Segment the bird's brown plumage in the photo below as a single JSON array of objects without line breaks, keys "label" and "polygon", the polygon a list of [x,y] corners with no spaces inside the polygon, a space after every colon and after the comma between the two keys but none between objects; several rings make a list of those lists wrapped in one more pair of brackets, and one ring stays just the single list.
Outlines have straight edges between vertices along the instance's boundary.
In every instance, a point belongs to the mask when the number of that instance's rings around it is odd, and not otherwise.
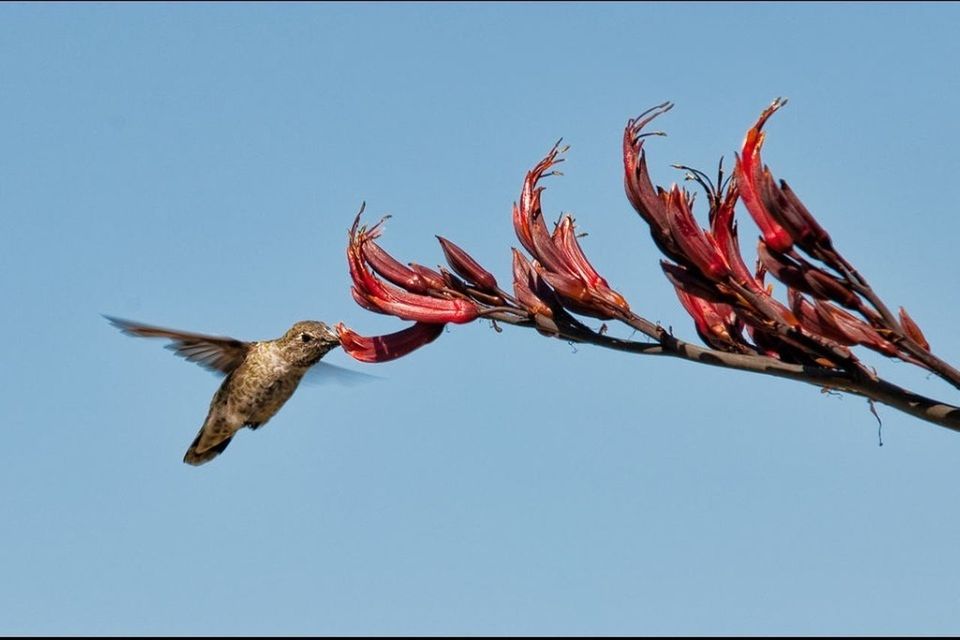
[{"label": "bird's brown plumage", "polygon": [[243,427],[258,428],[267,422],[293,394],[306,371],[340,343],[337,335],[324,323],[309,321],[297,322],[280,339],[257,342],[244,342],[229,337],[213,336],[173,330],[107,317],[112,324],[131,336],[165,338],[173,341],[167,346],[177,354],[208,369],[227,374],[225,379],[213,397],[204,423],[184,457],[184,462],[194,465],[204,464],[223,452],[237,431]]}]

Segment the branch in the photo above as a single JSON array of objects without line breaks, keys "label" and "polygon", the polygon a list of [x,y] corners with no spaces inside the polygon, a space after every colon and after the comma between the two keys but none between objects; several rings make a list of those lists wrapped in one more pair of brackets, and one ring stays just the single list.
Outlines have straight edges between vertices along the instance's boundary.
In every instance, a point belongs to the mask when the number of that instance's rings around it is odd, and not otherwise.
[{"label": "branch", "polygon": [[[691,362],[728,369],[778,377],[805,383],[828,390],[848,393],[881,403],[925,421],[960,433],[960,407],[941,402],[921,395],[880,378],[860,378],[845,372],[832,369],[785,363],[773,357],[732,353],[696,346],[675,337],[665,330],[638,316],[629,324],[644,334],[656,334],[658,342],[639,342],[612,337],[592,330],[584,326],[559,328],[555,337],[574,342],[639,355],[674,357]],[[524,327],[533,327],[533,322],[502,318],[502,322]]]}]

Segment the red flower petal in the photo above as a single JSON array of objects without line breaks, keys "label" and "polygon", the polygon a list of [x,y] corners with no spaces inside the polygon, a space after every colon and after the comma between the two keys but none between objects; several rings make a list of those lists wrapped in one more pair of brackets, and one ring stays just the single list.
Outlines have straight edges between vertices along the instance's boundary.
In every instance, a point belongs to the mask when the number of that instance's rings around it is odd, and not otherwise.
[{"label": "red flower petal", "polygon": [[419,322],[401,331],[386,335],[369,337],[362,336],[348,328],[342,322],[337,324],[335,328],[341,341],[342,348],[352,357],[360,361],[369,363],[384,362],[401,357],[435,340],[442,332],[445,325]]}]

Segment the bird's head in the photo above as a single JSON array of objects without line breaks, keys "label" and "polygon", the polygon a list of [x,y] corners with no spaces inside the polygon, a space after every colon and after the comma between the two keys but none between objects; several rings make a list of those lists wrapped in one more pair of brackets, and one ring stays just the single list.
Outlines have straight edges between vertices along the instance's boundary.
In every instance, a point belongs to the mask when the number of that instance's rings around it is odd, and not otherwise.
[{"label": "bird's head", "polygon": [[280,345],[289,360],[298,366],[309,367],[321,360],[324,355],[341,344],[338,336],[329,326],[322,322],[312,321],[301,321],[293,325],[280,340]]}]

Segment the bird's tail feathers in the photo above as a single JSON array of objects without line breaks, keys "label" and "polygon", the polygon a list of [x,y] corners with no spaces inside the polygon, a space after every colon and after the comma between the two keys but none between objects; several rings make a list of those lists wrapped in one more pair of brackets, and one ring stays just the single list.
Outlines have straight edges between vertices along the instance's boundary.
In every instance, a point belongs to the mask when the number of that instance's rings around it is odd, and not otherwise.
[{"label": "bird's tail feathers", "polygon": [[196,451],[203,434],[203,429],[200,431],[183,458],[183,462],[195,466],[201,465],[210,461],[222,453],[230,443],[233,436],[229,437],[221,442],[201,452]]}]

